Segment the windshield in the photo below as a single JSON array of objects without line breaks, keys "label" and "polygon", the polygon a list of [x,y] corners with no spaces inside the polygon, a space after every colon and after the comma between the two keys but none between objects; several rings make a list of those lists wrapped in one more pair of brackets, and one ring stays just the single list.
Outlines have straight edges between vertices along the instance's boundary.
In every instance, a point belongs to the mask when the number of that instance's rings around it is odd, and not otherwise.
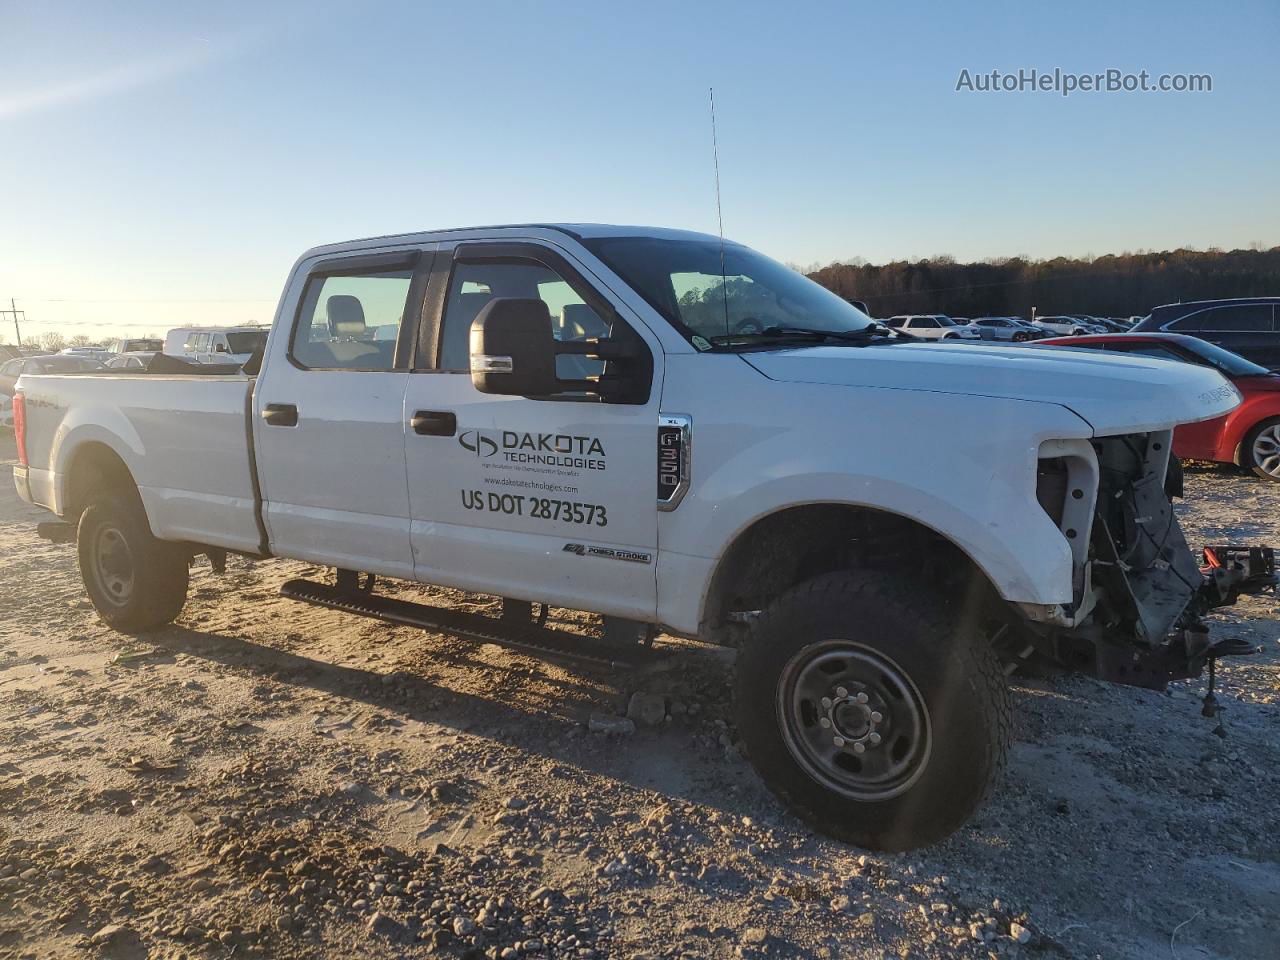
[{"label": "windshield", "polygon": [[645,237],[612,237],[585,239],[583,244],[624,280],[656,310],[686,336],[705,338],[762,333],[771,328],[802,328],[833,332],[852,332],[868,327],[872,322],[866,314],[808,278],[748,248],[716,241],[674,240]]},{"label": "windshield", "polygon": [[1198,354],[1214,366],[1230,376],[1251,376],[1268,374],[1270,371],[1266,368],[1250,361],[1239,355],[1204,340],[1195,340],[1191,342],[1184,342],[1184,346]]},{"label": "windshield", "polygon": [[123,341],[122,349],[117,351],[122,353],[127,352],[160,351],[163,347],[163,343],[158,339],[135,339]]},{"label": "windshield", "polygon": [[938,322],[941,326],[958,326],[955,321],[948,317],[939,315],[936,318]]},{"label": "windshield", "polygon": [[232,332],[227,334],[229,350],[232,354],[252,354],[265,342],[266,336],[265,330],[261,332],[256,331],[252,332]]}]

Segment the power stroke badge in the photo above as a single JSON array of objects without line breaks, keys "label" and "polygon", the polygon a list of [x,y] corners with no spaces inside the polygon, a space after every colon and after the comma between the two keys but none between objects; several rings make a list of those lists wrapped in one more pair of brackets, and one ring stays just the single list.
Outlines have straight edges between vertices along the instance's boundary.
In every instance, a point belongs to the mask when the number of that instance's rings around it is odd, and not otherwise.
[{"label": "power stroke badge", "polygon": [[578,543],[566,543],[563,548],[563,552],[572,553],[580,556],[613,559],[649,564],[652,560],[652,555],[645,552],[589,545]]}]

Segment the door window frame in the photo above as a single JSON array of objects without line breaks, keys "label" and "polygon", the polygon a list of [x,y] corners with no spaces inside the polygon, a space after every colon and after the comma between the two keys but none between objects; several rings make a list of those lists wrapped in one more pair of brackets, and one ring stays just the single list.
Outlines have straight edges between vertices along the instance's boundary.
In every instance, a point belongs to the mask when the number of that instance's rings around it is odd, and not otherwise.
[{"label": "door window frame", "polygon": [[[317,261],[308,271],[297,301],[286,346],[286,356],[291,366],[304,372],[386,373],[407,371],[412,367],[414,346],[431,277],[436,248],[416,248],[332,257]],[[409,270],[411,274],[402,319],[396,340],[392,367],[318,367],[304,364],[294,356],[296,337],[315,286],[324,282],[328,277],[361,276]],[[309,324],[312,318],[308,315],[304,320]]]},{"label": "door window frame", "polygon": [[[632,323],[624,319],[611,300],[589,281],[575,265],[556,250],[535,241],[467,241],[463,240],[446,249],[441,249],[436,259],[419,328],[411,373],[470,375],[470,369],[448,369],[437,367],[443,344],[445,312],[458,265],[480,263],[536,265],[547,269],[566,282],[575,294],[615,331],[621,326],[645,350],[648,360],[646,402],[653,396],[653,349]],[[564,394],[541,399],[561,401],[599,402],[599,397]]]}]

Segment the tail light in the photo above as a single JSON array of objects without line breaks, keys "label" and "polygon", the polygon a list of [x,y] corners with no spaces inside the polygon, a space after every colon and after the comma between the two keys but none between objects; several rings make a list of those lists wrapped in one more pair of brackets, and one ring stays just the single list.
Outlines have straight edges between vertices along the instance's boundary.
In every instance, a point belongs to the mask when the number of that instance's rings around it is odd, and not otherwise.
[{"label": "tail light", "polygon": [[26,444],[26,427],[25,398],[22,393],[15,393],[12,399],[12,406],[13,424],[19,464],[23,466],[28,466],[28,458]]}]

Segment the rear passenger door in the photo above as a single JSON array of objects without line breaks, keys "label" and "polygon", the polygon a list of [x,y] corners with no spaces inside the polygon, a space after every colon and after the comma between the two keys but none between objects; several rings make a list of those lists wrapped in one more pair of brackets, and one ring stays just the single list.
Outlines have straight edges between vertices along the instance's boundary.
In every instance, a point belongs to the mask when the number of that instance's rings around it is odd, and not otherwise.
[{"label": "rear passenger door", "polygon": [[328,565],[407,578],[413,575],[404,456],[404,398],[413,336],[434,251],[416,248],[319,260],[294,281],[290,294],[297,306],[293,318],[278,318],[268,361],[254,398],[256,448],[269,538],[274,552]]}]

